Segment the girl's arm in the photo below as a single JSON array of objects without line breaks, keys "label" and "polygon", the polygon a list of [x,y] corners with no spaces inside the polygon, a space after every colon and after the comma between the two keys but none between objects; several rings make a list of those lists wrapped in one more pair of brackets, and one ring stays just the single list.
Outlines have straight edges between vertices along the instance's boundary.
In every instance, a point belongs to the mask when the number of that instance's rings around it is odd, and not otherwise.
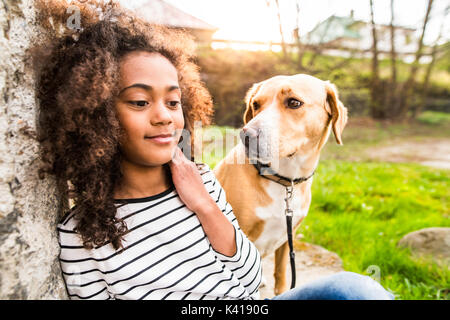
[{"label": "girl's arm", "polygon": [[[261,267],[261,259],[260,254],[255,246],[242,231],[234,214],[231,206],[226,200],[226,196],[225,192],[211,170],[206,170],[201,177],[195,164],[185,158],[180,150],[180,154],[176,155],[175,162],[171,164],[172,176],[174,183],[181,192],[180,197],[185,204],[193,211],[196,212],[204,230],[217,256],[237,277],[250,295],[256,293],[261,281],[262,274]],[[183,164],[184,161],[189,162]]]},{"label": "girl's arm", "polygon": [[172,173],[172,180],[182,201],[191,211],[195,212],[214,250],[226,256],[233,256],[236,252],[235,230],[232,224],[223,213],[217,204],[205,188],[203,181],[195,164],[187,159],[179,148],[177,147],[173,158],[170,164],[170,168]]}]

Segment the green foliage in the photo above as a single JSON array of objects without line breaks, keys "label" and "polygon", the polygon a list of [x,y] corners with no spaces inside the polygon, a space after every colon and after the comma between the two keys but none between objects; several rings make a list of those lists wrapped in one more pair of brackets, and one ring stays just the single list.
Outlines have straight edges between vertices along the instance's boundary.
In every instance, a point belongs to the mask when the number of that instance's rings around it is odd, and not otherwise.
[{"label": "green foliage", "polygon": [[199,64],[207,86],[213,97],[215,108],[215,120],[217,125],[230,125],[238,128],[242,123],[242,118],[245,108],[244,98],[247,91],[253,84],[280,73],[284,72],[280,56],[276,54],[268,54],[265,52],[257,52],[251,53],[242,51],[226,50],[212,50],[204,48],[198,52],[199,60]]},{"label": "green foliage", "polygon": [[450,42],[447,42],[447,43],[440,45],[439,49],[442,53],[438,55],[438,59],[436,59],[436,69],[439,70],[445,71],[450,74]]},{"label": "green foliage", "polygon": [[449,113],[439,112],[426,111],[421,114],[417,117],[417,120],[425,124],[434,125],[450,125],[450,115]]}]

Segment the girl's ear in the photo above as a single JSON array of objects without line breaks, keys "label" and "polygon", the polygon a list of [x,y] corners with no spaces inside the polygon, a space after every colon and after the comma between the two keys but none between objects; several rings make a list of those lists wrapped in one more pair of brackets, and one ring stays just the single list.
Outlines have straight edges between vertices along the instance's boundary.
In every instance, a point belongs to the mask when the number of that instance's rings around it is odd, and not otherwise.
[{"label": "girl's ear", "polygon": [[341,136],[344,128],[347,122],[348,117],[347,113],[347,109],[339,99],[338,96],[338,92],[336,86],[328,81],[327,80],[325,85],[327,96],[326,104],[326,108],[332,118],[331,120],[333,132],[335,136],[336,141],[339,145],[343,145]]},{"label": "girl's ear", "polygon": [[248,123],[254,116],[253,105],[253,99],[259,90],[262,84],[263,83],[256,83],[249,89],[246,95],[245,99],[246,105],[246,109],[243,117],[244,125]]}]

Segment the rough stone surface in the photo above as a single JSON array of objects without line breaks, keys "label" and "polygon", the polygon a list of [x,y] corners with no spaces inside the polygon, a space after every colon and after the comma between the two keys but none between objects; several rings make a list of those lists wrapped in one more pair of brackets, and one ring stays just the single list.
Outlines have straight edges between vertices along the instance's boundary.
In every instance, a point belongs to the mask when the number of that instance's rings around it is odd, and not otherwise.
[{"label": "rough stone surface", "polygon": [[449,266],[450,264],[450,228],[440,227],[435,227],[431,228],[426,228],[409,233],[400,240],[398,244],[401,247],[409,247],[413,255],[421,257],[430,257],[439,263],[443,263]]},{"label": "rough stone surface", "polygon": [[35,138],[36,103],[33,89],[34,85],[32,72],[26,68],[26,50],[35,31],[33,0],[1,0],[0,5],[0,211],[0,299],[58,299],[67,298],[57,259],[59,252],[56,231],[59,204],[55,183],[49,178],[41,181],[38,177],[38,169],[40,164],[38,156],[39,146]]},{"label": "rough stone surface", "polygon": [[[304,242],[294,241],[296,269],[296,288],[307,283],[318,279],[327,276],[343,271],[342,261],[336,253],[331,252],[320,246]],[[260,293],[261,299],[268,298],[272,298],[274,295],[274,279],[273,275],[274,269],[274,254],[272,254],[262,259],[264,283],[260,287]],[[290,266],[288,262],[287,269],[287,282],[289,286],[291,281]]]}]

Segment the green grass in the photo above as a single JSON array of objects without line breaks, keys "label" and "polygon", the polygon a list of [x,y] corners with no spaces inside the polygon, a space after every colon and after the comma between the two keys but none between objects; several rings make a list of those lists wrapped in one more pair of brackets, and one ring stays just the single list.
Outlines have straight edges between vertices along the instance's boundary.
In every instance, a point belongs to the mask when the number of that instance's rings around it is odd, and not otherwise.
[{"label": "green grass", "polygon": [[315,177],[312,191],[313,197],[309,214],[298,231],[303,234],[305,241],[320,245],[336,253],[342,258],[345,270],[369,275],[368,268],[374,265],[380,272],[381,284],[395,294],[398,299],[449,299],[450,271],[429,261],[413,259],[407,249],[397,248],[397,242],[407,233],[427,227],[450,227],[448,193],[450,178],[449,171],[431,169],[418,165],[409,164],[359,163],[329,160],[321,162]]},{"label": "green grass", "polygon": [[[408,250],[396,247],[398,242],[406,233],[429,227],[450,227],[450,199],[448,192],[450,185],[450,171],[434,169],[419,165],[368,161],[361,155],[367,148],[390,143],[394,140],[419,140],[431,137],[448,138],[449,115],[432,112],[424,112],[417,121],[409,124],[377,123],[350,125],[344,131],[344,146],[337,146],[332,135],[322,153],[321,160],[314,179],[311,205],[308,215],[297,232],[304,235],[304,241],[320,245],[340,255],[345,270],[373,276],[372,269],[378,270],[381,284],[396,295],[396,299],[450,299],[450,271],[448,267],[439,266],[427,260],[420,260],[413,258]],[[215,154],[208,149],[203,153],[203,160],[213,168],[231,148],[224,146],[224,152]],[[224,132],[226,128],[215,127],[219,132]]]},{"label": "green grass", "polygon": [[449,113],[439,112],[426,111],[424,112],[418,116],[418,121],[425,124],[434,125],[450,125],[450,115]]}]

